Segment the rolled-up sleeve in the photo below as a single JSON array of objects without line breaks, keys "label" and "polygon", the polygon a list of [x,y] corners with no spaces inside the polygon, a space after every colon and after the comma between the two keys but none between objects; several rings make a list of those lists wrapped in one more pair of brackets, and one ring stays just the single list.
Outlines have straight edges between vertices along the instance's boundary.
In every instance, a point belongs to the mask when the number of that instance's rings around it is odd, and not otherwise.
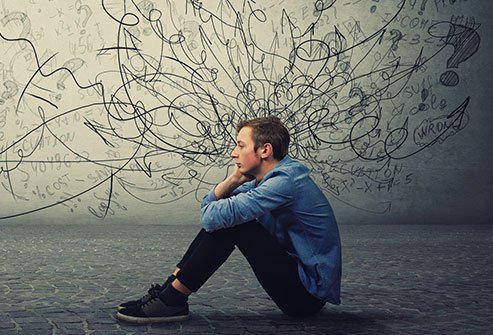
[{"label": "rolled-up sleeve", "polygon": [[288,205],[294,200],[295,188],[293,181],[286,173],[281,172],[261,183],[256,188],[251,188],[245,192],[241,192],[224,199],[216,199],[213,189],[208,193],[202,202],[201,211],[201,224],[206,231],[213,231],[230,227],[253,220],[266,213],[271,211]]},{"label": "rolled-up sleeve", "polygon": [[214,189],[213,189],[209,191],[203,199],[201,203],[201,209],[205,206],[214,201],[216,201],[218,200],[216,196],[215,197],[215,193]]}]

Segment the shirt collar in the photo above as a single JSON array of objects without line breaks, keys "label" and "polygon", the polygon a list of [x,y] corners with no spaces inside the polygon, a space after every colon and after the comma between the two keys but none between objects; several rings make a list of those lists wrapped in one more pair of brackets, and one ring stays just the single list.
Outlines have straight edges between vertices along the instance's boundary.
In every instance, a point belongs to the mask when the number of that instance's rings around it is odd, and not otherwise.
[{"label": "shirt collar", "polygon": [[255,185],[256,186],[257,186],[264,182],[264,181],[268,179],[278,171],[281,167],[287,163],[292,161],[292,159],[287,155],[277,163],[272,170],[269,171],[261,180],[257,182],[256,180]]}]

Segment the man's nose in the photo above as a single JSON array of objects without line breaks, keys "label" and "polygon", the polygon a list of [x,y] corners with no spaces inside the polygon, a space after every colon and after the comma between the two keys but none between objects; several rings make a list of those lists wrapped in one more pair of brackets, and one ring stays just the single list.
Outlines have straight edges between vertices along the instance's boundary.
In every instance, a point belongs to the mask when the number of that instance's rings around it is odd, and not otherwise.
[{"label": "man's nose", "polygon": [[231,157],[233,158],[237,158],[238,156],[236,152],[236,149],[234,149],[231,153]]}]

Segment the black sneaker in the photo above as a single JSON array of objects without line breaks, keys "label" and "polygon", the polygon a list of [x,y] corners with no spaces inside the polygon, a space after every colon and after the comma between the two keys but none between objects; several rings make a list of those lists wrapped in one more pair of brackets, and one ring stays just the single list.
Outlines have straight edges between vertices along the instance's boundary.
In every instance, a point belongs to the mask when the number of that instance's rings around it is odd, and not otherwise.
[{"label": "black sneaker", "polygon": [[189,318],[189,307],[187,302],[185,302],[179,306],[170,306],[165,304],[160,297],[158,292],[152,290],[151,294],[151,298],[144,303],[131,307],[125,308],[117,312],[116,316],[118,320],[136,324],[144,324],[155,323],[170,322],[183,321]]},{"label": "black sneaker", "polygon": [[148,290],[148,293],[141,298],[137,300],[132,300],[121,304],[117,306],[117,310],[119,311],[125,308],[134,307],[146,302],[152,297],[154,291],[158,293],[172,283],[176,278],[176,276],[172,274],[167,279],[164,283],[163,285],[155,284],[150,286],[152,287]]},{"label": "black sneaker", "polygon": [[162,286],[158,284],[153,284],[146,294],[141,298],[136,300],[132,300],[121,304],[117,306],[117,310],[120,311],[126,308],[131,308],[136,307],[147,302],[152,298],[155,293],[159,293],[159,292],[166,287],[164,285]]}]

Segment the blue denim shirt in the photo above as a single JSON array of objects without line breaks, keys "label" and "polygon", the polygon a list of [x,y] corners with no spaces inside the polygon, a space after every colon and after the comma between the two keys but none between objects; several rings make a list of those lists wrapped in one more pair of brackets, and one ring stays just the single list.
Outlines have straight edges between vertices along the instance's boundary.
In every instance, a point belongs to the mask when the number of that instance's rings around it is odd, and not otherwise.
[{"label": "blue denim shirt", "polygon": [[297,260],[300,278],[308,291],[319,299],[335,304],[340,304],[341,262],[341,249],[339,232],[333,211],[326,197],[319,188],[309,176],[309,169],[299,162],[286,156],[259,182],[255,180],[245,183],[236,189],[227,199],[217,199],[213,189],[204,198],[201,205],[201,224],[206,231],[213,231],[233,226],[254,220],[258,221],[285,246],[288,252]]}]

